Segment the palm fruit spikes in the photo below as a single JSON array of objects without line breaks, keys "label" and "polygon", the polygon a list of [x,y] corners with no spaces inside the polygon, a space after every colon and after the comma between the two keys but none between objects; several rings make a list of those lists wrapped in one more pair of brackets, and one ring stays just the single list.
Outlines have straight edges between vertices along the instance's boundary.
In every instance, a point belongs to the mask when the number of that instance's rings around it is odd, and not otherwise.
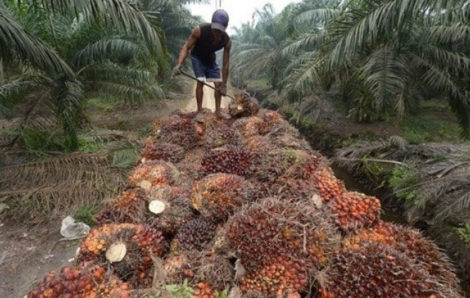
[{"label": "palm fruit spikes", "polygon": [[[150,276],[153,265],[152,256],[162,257],[166,250],[164,239],[161,233],[146,225],[126,224],[109,224],[93,229],[80,247],[78,258],[79,263],[89,262],[100,265],[108,263],[112,266],[114,272],[120,278],[136,287],[146,285],[151,282]],[[109,259],[109,250],[118,244],[123,245],[126,251],[121,261],[111,262]],[[108,258],[105,257],[108,253]]]},{"label": "palm fruit spikes", "polygon": [[238,208],[243,204],[248,202],[251,199],[253,191],[252,186],[242,177],[230,174],[211,174],[201,180],[196,182],[193,188],[192,197],[192,206],[201,213],[203,217],[213,220],[224,220]]},{"label": "palm fruit spikes", "polygon": [[227,236],[232,247],[237,249],[236,254],[245,268],[249,273],[265,264],[266,260],[271,260],[281,255],[288,256],[296,260],[301,260],[307,272],[316,270],[322,267],[327,261],[327,253],[337,236],[334,229],[329,222],[327,213],[321,212],[307,202],[295,202],[270,198],[248,206],[236,213],[230,220],[227,227]]},{"label": "palm fruit spikes", "polygon": [[109,274],[103,267],[97,266],[84,265],[79,267],[71,267],[67,266],[63,267],[59,274],[53,271],[49,272],[42,282],[36,285],[32,291],[28,293],[27,298],[53,297],[120,297],[125,298],[130,297],[130,288],[129,284],[123,282],[115,276]]},{"label": "palm fruit spikes", "polygon": [[205,156],[201,163],[201,173],[205,174],[220,173],[224,173],[233,174],[241,176],[249,176],[252,172],[251,168],[253,164],[256,157],[254,154],[239,147],[226,147],[212,150]]},{"label": "palm fruit spikes", "polygon": [[353,249],[358,248],[362,242],[379,242],[399,251],[407,256],[416,264],[423,267],[430,275],[439,280],[450,287],[458,287],[458,279],[453,271],[453,267],[444,255],[435,244],[425,238],[416,230],[389,223],[382,222],[373,228],[362,230],[357,234],[347,237],[343,242],[343,247]]},{"label": "palm fruit spikes", "polygon": [[160,142],[156,141],[154,137],[149,137],[146,141],[145,146],[143,150],[141,162],[144,163],[149,160],[159,160],[171,162],[176,163],[183,159],[185,154],[185,150],[181,146],[174,144]]},{"label": "palm fruit spikes", "polygon": [[140,165],[132,172],[129,178],[129,182],[131,186],[138,186],[146,190],[149,190],[153,187],[161,185],[168,186],[177,184],[179,182],[180,174],[176,168],[173,164],[167,162],[155,161],[150,161]]},{"label": "palm fruit spikes", "polygon": [[216,225],[208,221],[203,219],[198,218],[187,222],[180,228],[175,238],[178,242],[178,247],[184,250],[200,250],[204,248],[213,238],[216,232]]},{"label": "palm fruit spikes", "polygon": [[360,246],[354,249],[344,249],[333,255],[329,267],[325,273],[327,277],[321,286],[320,297],[412,297],[461,297],[457,292],[433,278],[421,266],[417,266],[413,261],[405,255],[378,242],[361,242]]}]

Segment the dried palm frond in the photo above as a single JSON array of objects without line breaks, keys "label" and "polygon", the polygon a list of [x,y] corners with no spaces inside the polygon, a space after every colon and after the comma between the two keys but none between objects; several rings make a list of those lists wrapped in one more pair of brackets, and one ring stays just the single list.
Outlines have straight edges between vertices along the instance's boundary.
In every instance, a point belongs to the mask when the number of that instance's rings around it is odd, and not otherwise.
[{"label": "dried palm frond", "polygon": [[41,221],[40,215],[47,215],[47,217],[62,215],[67,212],[71,212],[76,208],[83,205],[93,206],[99,204],[102,200],[115,194],[125,183],[124,174],[120,171],[112,168],[109,157],[106,153],[87,154],[79,153],[74,153],[49,158],[39,161],[16,165],[8,166],[0,168],[0,202],[5,202],[12,208],[17,219],[32,219]]}]

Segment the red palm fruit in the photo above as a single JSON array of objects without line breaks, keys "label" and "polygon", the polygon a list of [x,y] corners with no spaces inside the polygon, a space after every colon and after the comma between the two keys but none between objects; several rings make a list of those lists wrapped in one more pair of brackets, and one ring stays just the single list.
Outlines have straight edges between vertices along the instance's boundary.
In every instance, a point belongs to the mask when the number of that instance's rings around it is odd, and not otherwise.
[{"label": "red palm fruit", "polygon": [[201,213],[203,217],[216,221],[225,219],[243,204],[249,202],[253,195],[253,189],[250,183],[240,176],[229,174],[211,174],[196,182],[193,188],[192,197],[192,206]]},{"label": "red palm fruit", "polygon": [[27,296],[28,298],[51,297],[104,297],[110,294],[117,295],[113,297],[121,297],[125,298],[130,297],[130,288],[128,284],[123,282],[115,276],[106,271],[103,267],[87,264],[77,267],[63,267],[59,274],[53,271],[49,272],[42,282],[38,283],[34,288]]},{"label": "red palm fruit", "polygon": [[252,166],[256,158],[256,155],[239,147],[225,147],[212,150],[208,152],[202,161],[200,172],[203,174],[224,173],[233,174],[241,176],[249,176],[252,172]]},{"label": "red palm fruit", "polygon": [[173,144],[180,146],[186,150],[193,148],[198,145],[200,141],[200,137],[196,123],[193,119],[182,117],[173,116],[172,118],[166,119],[162,121],[157,121],[154,126],[155,133],[158,140],[162,142]]},{"label": "red palm fruit", "polygon": [[355,192],[345,192],[340,196],[336,197],[331,200],[328,205],[332,211],[335,222],[339,228],[345,232],[349,232],[368,227],[372,227],[378,223],[380,216],[381,205],[379,200],[375,197],[367,196],[363,194]]},{"label": "red palm fruit", "polygon": [[148,137],[146,141],[145,146],[142,153],[142,158],[141,162],[144,163],[150,160],[159,160],[171,162],[176,163],[183,159],[185,155],[185,150],[181,146],[174,144],[166,143],[155,140],[156,139],[152,137]]}]

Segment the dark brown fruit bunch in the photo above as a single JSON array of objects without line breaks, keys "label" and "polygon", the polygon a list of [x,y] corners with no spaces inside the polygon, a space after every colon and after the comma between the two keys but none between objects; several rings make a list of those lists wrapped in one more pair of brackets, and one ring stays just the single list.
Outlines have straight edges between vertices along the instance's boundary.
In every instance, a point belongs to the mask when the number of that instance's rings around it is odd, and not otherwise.
[{"label": "dark brown fruit bunch", "polygon": [[232,118],[236,118],[252,116],[257,114],[259,110],[259,106],[257,102],[254,98],[251,98],[249,94],[245,93],[240,93],[235,95],[235,99],[230,103],[229,108],[229,112]]},{"label": "dark brown fruit bunch", "polygon": [[176,163],[183,159],[185,154],[185,150],[181,146],[174,144],[160,142],[151,137],[146,140],[146,143],[142,153],[143,163],[149,160],[159,160],[168,161],[174,163]]},{"label": "dark brown fruit bunch", "polygon": [[203,174],[224,173],[233,174],[241,176],[249,176],[253,170],[251,168],[256,157],[256,155],[239,147],[227,147],[225,148],[215,149],[210,151],[203,159],[201,165],[201,171]]},{"label": "dark brown fruit bunch", "polygon": [[212,240],[215,235],[216,229],[216,225],[209,222],[203,219],[198,218],[190,221],[184,224],[179,230],[175,238],[177,239],[180,248],[184,250],[201,250]]},{"label": "dark brown fruit bunch", "polygon": [[[151,282],[151,273],[153,266],[153,262],[151,256],[156,256],[160,257],[166,252],[166,247],[162,233],[146,225],[128,224],[109,224],[93,229],[85,240],[81,245],[78,260],[81,263],[89,263],[100,265],[110,264],[114,272],[123,280],[128,282],[135,287],[147,285]],[[113,245],[123,243],[127,252],[122,260],[118,262],[110,263],[106,257],[107,250]]]},{"label": "dark brown fruit bunch", "polygon": [[148,190],[152,187],[161,185],[166,186],[177,184],[179,181],[179,177],[180,173],[173,164],[167,162],[155,161],[149,161],[136,167],[129,177],[129,181],[130,185],[134,186],[138,186]]},{"label": "dark brown fruit bunch", "polygon": [[164,121],[159,121],[155,123],[154,127],[158,140],[167,143],[175,144],[180,146],[184,148],[185,150],[193,148],[198,145],[200,140],[200,136],[197,125],[192,119],[188,118],[181,118],[175,116]]},{"label": "dark brown fruit bunch", "polygon": [[421,267],[414,264],[412,259],[401,253],[378,242],[361,242],[360,247],[353,249],[344,249],[335,254],[329,267],[326,273],[327,279],[326,283],[322,285],[320,297],[434,297],[461,297],[458,293],[430,276],[427,271]]},{"label": "dark brown fruit bunch", "polygon": [[308,202],[300,202],[272,199],[266,199],[245,208],[235,214],[228,222],[227,235],[232,247],[237,249],[237,255],[247,271],[256,270],[267,262],[279,256],[289,256],[304,263],[306,270],[317,269],[323,266],[327,260],[326,253],[331,248],[332,240],[336,235],[334,228],[329,223],[328,215],[318,210]]},{"label": "dark brown fruit bunch", "polygon": [[196,182],[193,189],[192,198],[192,204],[194,208],[200,212],[203,217],[217,221],[226,219],[231,214],[235,211],[244,203],[248,202],[251,198],[253,194],[253,190],[251,184],[242,177],[230,174],[212,174]]},{"label": "dark brown fruit bunch", "polygon": [[354,231],[363,228],[372,227],[378,223],[380,216],[381,205],[379,200],[375,197],[367,196],[363,194],[355,192],[344,192],[341,196],[333,198],[329,205],[334,215],[335,221],[339,228],[345,232]]},{"label": "dark brown fruit bunch", "polygon": [[250,272],[241,278],[241,288],[244,293],[254,291],[263,294],[263,297],[285,297],[285,295],[292,292],[303,291],[308,288],[309,280],[309,274],[305,266],[302,261],[294,260],[289,257],[280,256],[268,261],[257,269]]},{"label": "dark brown fruit bunch", "polygon": [[125,298],[130,297],[129,285],[123,282],[116,277],[107,273],[103,267],[95,266],[88,266],[72,267],[66,266],[61,269],[60,274],[53,271],[48,273],[46,277],[26,296],[29,298],[52,297],[120,297]]}]

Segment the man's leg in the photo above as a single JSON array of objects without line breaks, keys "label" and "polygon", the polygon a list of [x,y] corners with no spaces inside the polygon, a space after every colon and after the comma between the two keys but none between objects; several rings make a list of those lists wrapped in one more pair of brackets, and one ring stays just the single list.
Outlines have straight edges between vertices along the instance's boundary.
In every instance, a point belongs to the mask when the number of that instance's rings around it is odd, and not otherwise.
[{"label": "man's leg", "polygon": [[202,111],[203,97],[203,88],[204,86],[202,82],[198,81],[197,84],[196,91],[197,109],[197,113],[201,112]]}]

